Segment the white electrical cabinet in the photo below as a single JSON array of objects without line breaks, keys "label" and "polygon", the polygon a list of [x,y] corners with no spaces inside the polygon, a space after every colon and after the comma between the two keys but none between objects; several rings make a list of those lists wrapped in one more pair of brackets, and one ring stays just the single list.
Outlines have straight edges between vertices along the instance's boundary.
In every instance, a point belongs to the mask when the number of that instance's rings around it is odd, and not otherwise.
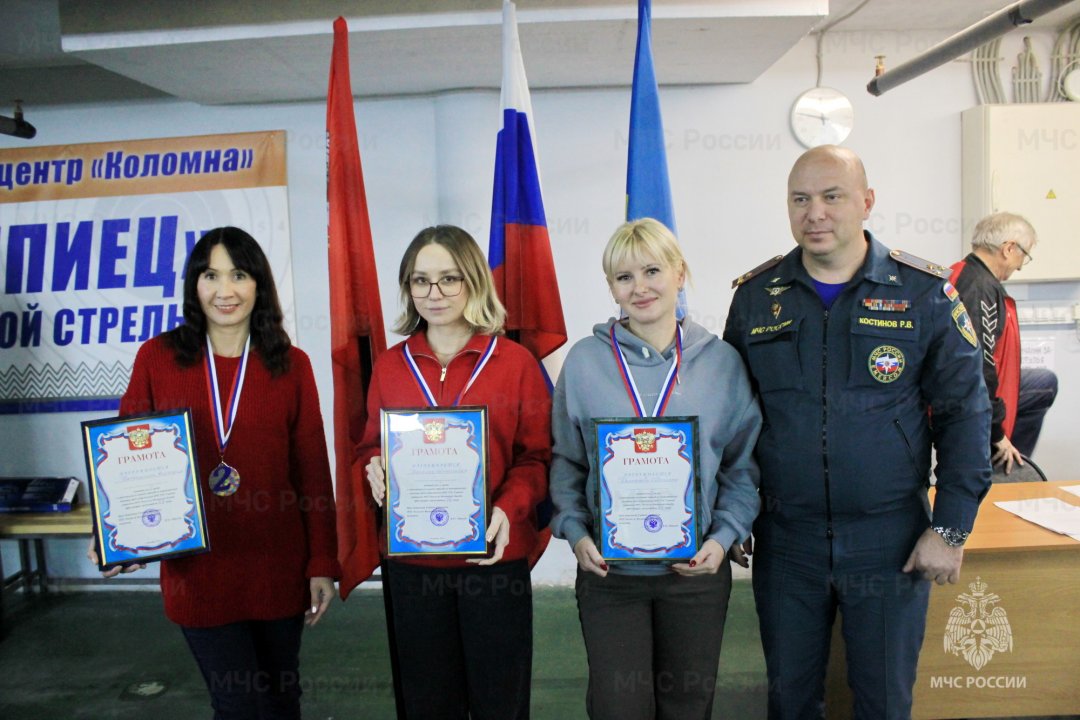
[{"label": "white electrical cabinet", "polygon": [[962,112],[962,176],[964,253],[970,252],[971,232],[981,218],[993,212],[1007,211],[1024,215],[1035,227],[1039,240],[1033,252],[1034,261],[1012,276],[1012,282],[1080,280],[1080,103],[983,105]]}]

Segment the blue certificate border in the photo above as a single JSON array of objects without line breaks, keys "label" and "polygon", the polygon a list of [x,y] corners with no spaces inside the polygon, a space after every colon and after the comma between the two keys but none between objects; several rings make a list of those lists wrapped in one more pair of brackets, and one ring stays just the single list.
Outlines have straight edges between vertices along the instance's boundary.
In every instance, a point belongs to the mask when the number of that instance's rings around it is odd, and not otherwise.
[{"label": "blue certificate border", "polygon": [[[90,495],[95,542],[101,569],[132,563],[143,563],[209,551],[209,540],[206,525],[204,500],[198,478],[195,445],[190,409],[185,408],[148,414],[127,416],[82,422],[84,450],[90,484]],[[98,467],[108,457],[102,445],[106,440],[128,436],[128,427],[141,424],[149,426],[150,436],[163,432],[175,433],[174,447],[186,455],[187,459],[183,481],[185,494],[191,502],[191,508],[185,518],[187,528],[185,534],[169,542],[153,547],[141,547],[131,548],[117,545],[115,541],[116,528],[104,519],[108,514],[110,505],[108,489],[99,476]]]},{"label": "blue certificate border", "polygon": [[[595,541],[601,556],[608,561],[633,561],[672,562],[692,559],[700,547],[699,499],[700,495],[698,425],[696,417],[637,417],[631,418],[597,418],[593,420],[597,451],[594,459],[597,482],[597,513],[594,519]],[[655,429],[657,438],[676,437],[682,443],[678,453],[689,462],[691,470],[684,496],[685,506],[690,518],[682,524],[683,541],[677,545],[656,550],[626,547],[612,542],[618,526],[609,518],[613,499],[603,467],[615,456],[611,450],[611,442],[620,439],[628,439],[634,435],[634,430],[644,426]]]},{"label": "blue certificate border", "polygon": [[[385,506],[388,556],[428,555],[461,555],[482,556],[488,554],[488,545],[485,537],[489,512],[487,493],[488,452],[487,439],[487,408],[480,406],[460,406],[449,408],[381,409],[382,448],[387,488]],[[394,511],[400,500],[400,484],[408,480],[393,473],[389,458],[402,447],[402,432],[393,432],[388,428],[391,416],[435,416],[445,419],[447,427],[467,428],[470,434],[466,445],[477,451],[480,460],[473,486],[473,497],[478,509],[468,518],[473,531],[467,539],[438,544],[415,542],[402,535],[403,516]]]}]

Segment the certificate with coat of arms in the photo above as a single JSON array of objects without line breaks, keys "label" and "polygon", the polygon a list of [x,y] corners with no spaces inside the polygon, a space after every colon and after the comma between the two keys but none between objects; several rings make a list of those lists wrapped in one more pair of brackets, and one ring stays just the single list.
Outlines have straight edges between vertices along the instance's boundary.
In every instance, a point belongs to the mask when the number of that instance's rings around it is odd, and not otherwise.
[{"label": "certificate with coat of arms", "polygon": [[449,555],[485,555],[488,551],[486,537],[488,514],[487,483],[487,411],[485,407],[453,407],[381,411],[382,447],[387,485],[386,522],[389,556],[444,554]]},{"label": "certificate with coat of arms", "polygon": [[89,479],[95,542],[101,569],[133,563],[141,563],[209,551],[203,496],[198,476],[190,409],[181,409],[142,415],[82,422],[84,447]]},{"label": "certificate with coat of arms", "polygon": [[697,417],[594,418],[597,443],[596,463],[598,482],[597,489],[596,546],[605,561],[687,561],[697,553],[700,540],[698,501],[699,495]]}]

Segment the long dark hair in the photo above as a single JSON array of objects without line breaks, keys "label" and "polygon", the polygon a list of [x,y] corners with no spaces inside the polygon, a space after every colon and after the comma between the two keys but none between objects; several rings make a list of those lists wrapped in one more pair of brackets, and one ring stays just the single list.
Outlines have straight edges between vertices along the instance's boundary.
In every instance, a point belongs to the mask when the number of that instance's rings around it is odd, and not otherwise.
[{"label": "long dark hair", "polygon": [[247,273],[256,282],[256,297],[250,320],[250,332],[252,345],[274,377],[289,370],[288,352],[292,342],[283,327],[283,317],[272,272],[267,258],[256,240],[244,230],[234,227],[219,227],[205,233],[192,249],[185,269],[183,300],[183,324],[168,332],[165,336],[173,350],[176,361],[183,366],[191,366],[203,359],[207,322],[198,297],[197,287],[199,278],[209,267],[211,252],[214,246],[222,245],[228,253],[235,267]]}]

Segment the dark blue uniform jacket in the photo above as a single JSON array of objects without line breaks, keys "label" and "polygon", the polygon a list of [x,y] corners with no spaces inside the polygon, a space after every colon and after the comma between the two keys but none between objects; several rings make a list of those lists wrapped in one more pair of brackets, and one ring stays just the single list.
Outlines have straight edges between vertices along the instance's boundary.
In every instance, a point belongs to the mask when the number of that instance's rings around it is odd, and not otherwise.
[{"label": "dark blue uniform jacket", "polygon": [[793,250],[776,265],[740,285],[734,297],[723,337],[743,355],[762,405],[764,424],[757,447],[764,510],[792,520],[831,523],[862,515],[888,511],[925,499],[930,476],[931,444],[936,448],[936,497],[933,524],[969,531],[990,481],[989,448],[990,407],[973,329],[964,308],[951,286],[943,279],[895,260],[886,247],[866,233],[869,248],[865,263],[826,312],[802,263],[801,249]]}]

